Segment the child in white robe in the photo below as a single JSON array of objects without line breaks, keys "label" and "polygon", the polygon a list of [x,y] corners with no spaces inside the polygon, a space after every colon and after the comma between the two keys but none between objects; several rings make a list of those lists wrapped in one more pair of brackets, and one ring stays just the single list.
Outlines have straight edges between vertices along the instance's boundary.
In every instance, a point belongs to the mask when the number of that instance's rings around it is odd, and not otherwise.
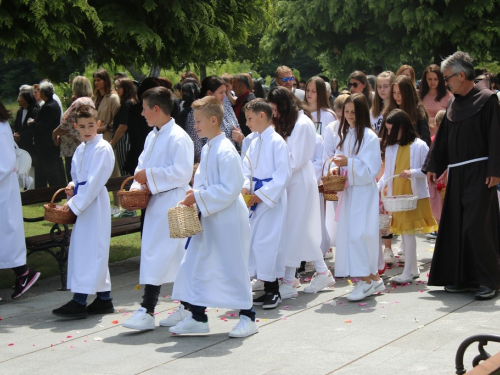
[{"label": "child in white robe", "polygon": [[16,275],[14,291],[11,297],[14,299],[22,295],[36,282],[40,275],[40,273],[28,268],[26,264],[26,250],[23,219],[21,198],[18,180],[15,169],[16,160],[15,145],[11,129],[8,120],[11,117],[4,105],[0,101],[0,214],[0,269],[4,269],[11,268]]},{"label": "child in white robe", "polygon": [[275,87],[269,92],[268,99],[273,109],[273,120],[277,131],[287,142],[292,170],[292,176],[287,187],[288,206],[286,227],[288,231],[285,250],[285,272],[282,285],[280,285],[280,293],[282,298],[298,297],[295,281],[295,273],[302,260],[312,261],[316,270],[310,284],[304,288],[304,293],[315,293],[329,286],[333,286],[335,281],[325,262],[320,248],[321,240],[321,224],[318,187],[312,161],[316,145],[316,133],[313,122],[301,109],[301,102],[285,87]]},{"label": "child in white robe", "polygon": [[[102,314],[115,312],[110,294],[111,286],[108,264],[111,231],[110,204],[109,196],[105,185],[112,173],[115,161],[113,150],[109,143],[103,139],[102,135],[96,134],[100,123],[96,109],[90,106],[81,106],[76,113],[76,127],[83,141],[76,150],[72,159],[71,172],[72,180],[66,188],[66,193],[69,199],[62,207],[66,210],[70,210],[78,217],[72,231],[68,257],[68,268],[67,283],[68,287],[74,294],[71,301],[59,308],[52,311],[54,315],[66,318],[85,318],[90,314]],[[87,300],[88,294],[97,294],[95,300],[87,307]]]},{"label": "child in white robe", "polygon": [[245,155],[242,155],[243,170],[245,179],[243,194],[254,194],[249,202],[250,212],[251,241],[250,248],[249,271],[250,276],[262,281],[264,285],[264,294],[254,299],[253,304],[261,306],[265,309],[275,308],[281,300],[279,289],[278,279],[284,277],[284,249],[285,245],[287,202],[286,188],[291,176],[291,169],[286,142],[275,131],[272,125],[272,107],[262,98],[251,100],[245,107],[246,124],[256,136],[250,144]]},{"label": "child in white robe", "polygon": [[375,179],[381,167],[380,143],[378,137],[371,127],[367,100],[363,94],[355,94],[345,100],[343,119],[339,132],[339,142],[336,148],[335,163],[347,177],[347,185],[344,191],[339,194],[339,202],[337,211],[338,225],[335,270],[335,275],[341,277],[360,277],[361,279],[346,299],[353,301],[359,301],[372,294],[384,291],[385,287],[378,273],[379,239],[379,201],[377,185]]},{"label": "child in white robe", "polygon": [[258,332],[253,308],[251,287],[248,271],[248,264],[250,245],[250,229],[248,217],[248,209],[241,194],[244,180],[240,157],[232,144],[221,131],[220,125],[223,117],[223,107],[213,96],[207,96],[193,103],[195,127],[200,137],[207,137],[208,141],[202,150],[200,165],[196,173],[193,189],[188,191],[182,204],[189,206],[195,203],[200,211],[203,231],[193,236],[185,253],[174,283],[172,298],[189,304],[190,312],[181,307],[172,316],[177,315],[184,318],[169,330],[174,334],[209,333],[208,318],[204,310],[209,307],[240,309],[240,321],[229,333],[229,337],[245,337]]},{"label": "child in white robe", "polygon": [[146,91],[142,96],[143,104],[143,110],[142,114],[150,127],[154,127],[146,139],[144,151],[141,153],[131,189],[142,189],[146,183],[152,195],[149,200],[145,215],[141,243],[140,284],[145,284],[143,299],[140,307],[131,318],[123,323],[123,327],[139,330],[151,330],[155,328],[154,312],[162,284],[173,282],[183,256],[186,239],[170,238],[167,216],[167,211],[183,200],[188,190],[193,171],[194,153],[194,148],[192,140],[186,132],[176,124],[174,119],[170,116],[173,106],[173,95],[170,90],[162,87],[156,87]]}]

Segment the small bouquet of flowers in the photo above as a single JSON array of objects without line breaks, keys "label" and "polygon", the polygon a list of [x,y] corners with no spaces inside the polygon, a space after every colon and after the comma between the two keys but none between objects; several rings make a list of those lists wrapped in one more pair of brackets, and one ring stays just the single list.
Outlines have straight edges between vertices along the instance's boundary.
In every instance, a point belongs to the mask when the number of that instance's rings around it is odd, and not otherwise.
[{"label": "small bouquet of flowers", "polygon": [[438,183],[436,187],[442,198],[443,199],[444,199],[446,191],[446,186],[442,183]]}]

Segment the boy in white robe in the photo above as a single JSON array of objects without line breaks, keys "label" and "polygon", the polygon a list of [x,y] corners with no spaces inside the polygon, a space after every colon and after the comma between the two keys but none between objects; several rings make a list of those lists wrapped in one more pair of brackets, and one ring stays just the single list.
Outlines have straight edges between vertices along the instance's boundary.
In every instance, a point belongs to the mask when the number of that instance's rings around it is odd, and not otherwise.
[{"label": "boy in white robe", "polygon": [[170,238],[167,216],[167,211],[183,200],[188,190],[193,171],[194,153],[194,146],[190,136],[181,128],[170,115],[174,104],[172,91],[162,87],[156,87],[146,91],[142,96],[143,104],[143,114],[149,126],[154,128],[149,134],[145,142],[145,147],[139,158],[138,164],[131,189],[144,189],[143,185],[147,184],[152,195],[149,200],[145,215],[141,243],[140,284],[145,284],[143,299],[141,306],[132,317],[123,323],[123,327],[139,330],[151,330],[155,328],[154,312],[162,284],[173,282],[184,253],[185,239]]},{"label": "boy in white robe", "polygon": [[[68,260],[67,286],[74,294],[71,301],[59,308],[52,311],[54,315],[66,318],[85,318],[90,314],[101,314],[115,312],[110,294],[111,286],[108,265],[110,238],[111,233],[110,204],[109,196],[105,185],[111,175],[115,160],[112,148],[96,131],[100,124],[96,110],[89,106],[82,106],[77,110],[75,127],[78,131],[83,141],[76,150],[72,159],[71,174],[72,180],[65,189],[69,199],[63,206],[62,210],[70,210],[78,217],[72,229]],[[87,307],[87,300],[88,294],[97,294],[95,300]]]},{"label": "boy in white robe", "polygon": [[26,250],[23,219],[21,198],[18,180],[15,169],[16,159],[15,148],[15,144],[10,125],[7,121],[10,117],[10,113],[6,109],[0,101],[0,239],[0,269],[5,269],[10,268],[15,272],[16,276],[14,291],[11,297],[14,299],[22,295],[36,282],[41,273],[29,269],[26,264]]},{"label": "boy in white robe", "polygon": [[204,231],[192,237],[179,269],[174,285],[172,297],[190,305],[190,311],[186,311],[182,306],[173,314],[183,318],[180,322],[169,328],[170,332],[177,334],[209,332],[208,318],[205,312],[206,307],[240,309],[240,320],[230,333],[229,337],[245,337],[258,332],[252,302],[251,286],[248,273],[248,263],[250,244],[250,229],[248,217],[248,210],[241,194],[244,182],[240,157],[232,144],[221,131],[220,125],[223,117],[223,108],[215,97],[207,96],[192,103],[195,120],[195,127],[200,137],[208,137],[208,142],[202,149],[200,165],[195,175],[193,190],[189,190],[182,204],[189,206],[196,203],[201,213],[201,225]]},{"label": "boy in white robe", "polygon": [[291,167],[288,155],[288,148],[283,138],[277,134],[272,126],[272,106],[263,99],[254,99],[245,106],[246,125],[257,135],[249,145],[246,155],[242,155],[243,169],[245,180],[242,194],[254,194],[249,202],[250,211],[251,243],[250,248],[249,271],[250,275],[264,282],[264,294],[253,300],[253,305],[260,305],[265,309],[275,308],[281,300],[279,289],[278,278],[284,277],[284,250],[285,246],[287,202],[286,187],[291,177]]}]

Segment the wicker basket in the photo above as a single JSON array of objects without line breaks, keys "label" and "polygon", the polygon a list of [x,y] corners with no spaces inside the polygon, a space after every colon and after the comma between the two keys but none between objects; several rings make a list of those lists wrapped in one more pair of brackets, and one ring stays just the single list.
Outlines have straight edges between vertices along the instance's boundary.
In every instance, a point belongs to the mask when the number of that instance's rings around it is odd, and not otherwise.
[{"label": "wicker basket", "polygon": [[[251,177],[250,178],[250,193],[252,192],[253,182],[253,168],[249,157],[244,153],[240,151],[237,151],[247,159],[250,166]],[[243,197],[248,208],[249,205],[249,202],[253,195],[251,194],[242,194]]]},{"label": "wicker basket", "polygon": [[120,199],[120,203],[122,207],[129,211],[133,211],[146,208],[148,204],[150,195],[150,191],[146,185],[144,190],[140,190],[126,191],[124,189],[125,184],[130,180],[134,178],[134,176],[130,176],[124,180],[118,193]]},{"label": "wicker basket", "polygon": [[59,224],[74,224],[76,221],[76,216],[71,210],[67,211],[62,210],[57,208],[57,205],[53,203],[57,195],[61,192],[65,190],[65,188],[57,190],[54,194],[50,203],[44,205],[45,212],[44,219],[51,222]]},{"label": "wicker basket", "polygon": [[386,186],[390,180],[400,176],[396,175],[389,178],[384,184],[382,191],[383,191],[382,200],[386,211],[390,212],[394,212],[411,211],[416,209],[418,199],[418,195],[413,195],[387,196],[384,191]]},{"label": "wicker basket", "polygon": [[331,164],[333,161],[334,157],[329,158],[331,159],[326,159],[323,165],[323,171],[326,164],[329,160],[328,169],[326,175],[322,176],[321,179],[323,183],[325,193],[326,192],[339,192],[344,190],[347,179],[348,178],[344,176],[340,176],[340,172],[338,168],[334,168],[333,172],[330,170]]},{"label": "wicker basket", "polygon": [[191,206],[181,206],[181,202],[179,202],[176,207],[170,208],[168,211],[168,219],[170,234],[170,238],[186,238],[194,235],[200,232],[203,232],[197,212],[196,203]]},{"label": "wicker basket", "polygon": [[336,193],[337,192],[324,192],[324,199],[327,201],[338,201],[338,197]]},{"label": "wicker basket", "polygon": [[442,199],[444,200],[446,192],[446,187],[442,188],[440,191],[439,189],[439,194],[440,194]]},{"label": "wicker basket", "polygon": [[390,215],[383,214],[379,214],[379,228],[380,230],[384,230],[389,229],[392,220],[392,216]]}]

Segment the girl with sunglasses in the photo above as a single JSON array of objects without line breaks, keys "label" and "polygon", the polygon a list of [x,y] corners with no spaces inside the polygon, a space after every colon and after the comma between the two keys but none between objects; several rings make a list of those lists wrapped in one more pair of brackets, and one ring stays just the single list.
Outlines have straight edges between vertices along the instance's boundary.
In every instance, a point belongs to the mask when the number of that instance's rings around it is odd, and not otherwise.
[{"label": "girl with sunglasses", "polygon": [[348,86],[350,90],[351,94],[362,93],[365,97],[367,101],[369,109],[372,104],[372,94],[370,91],[367,75],[361,71],[354,71],[349,77],[349,81]]}]

